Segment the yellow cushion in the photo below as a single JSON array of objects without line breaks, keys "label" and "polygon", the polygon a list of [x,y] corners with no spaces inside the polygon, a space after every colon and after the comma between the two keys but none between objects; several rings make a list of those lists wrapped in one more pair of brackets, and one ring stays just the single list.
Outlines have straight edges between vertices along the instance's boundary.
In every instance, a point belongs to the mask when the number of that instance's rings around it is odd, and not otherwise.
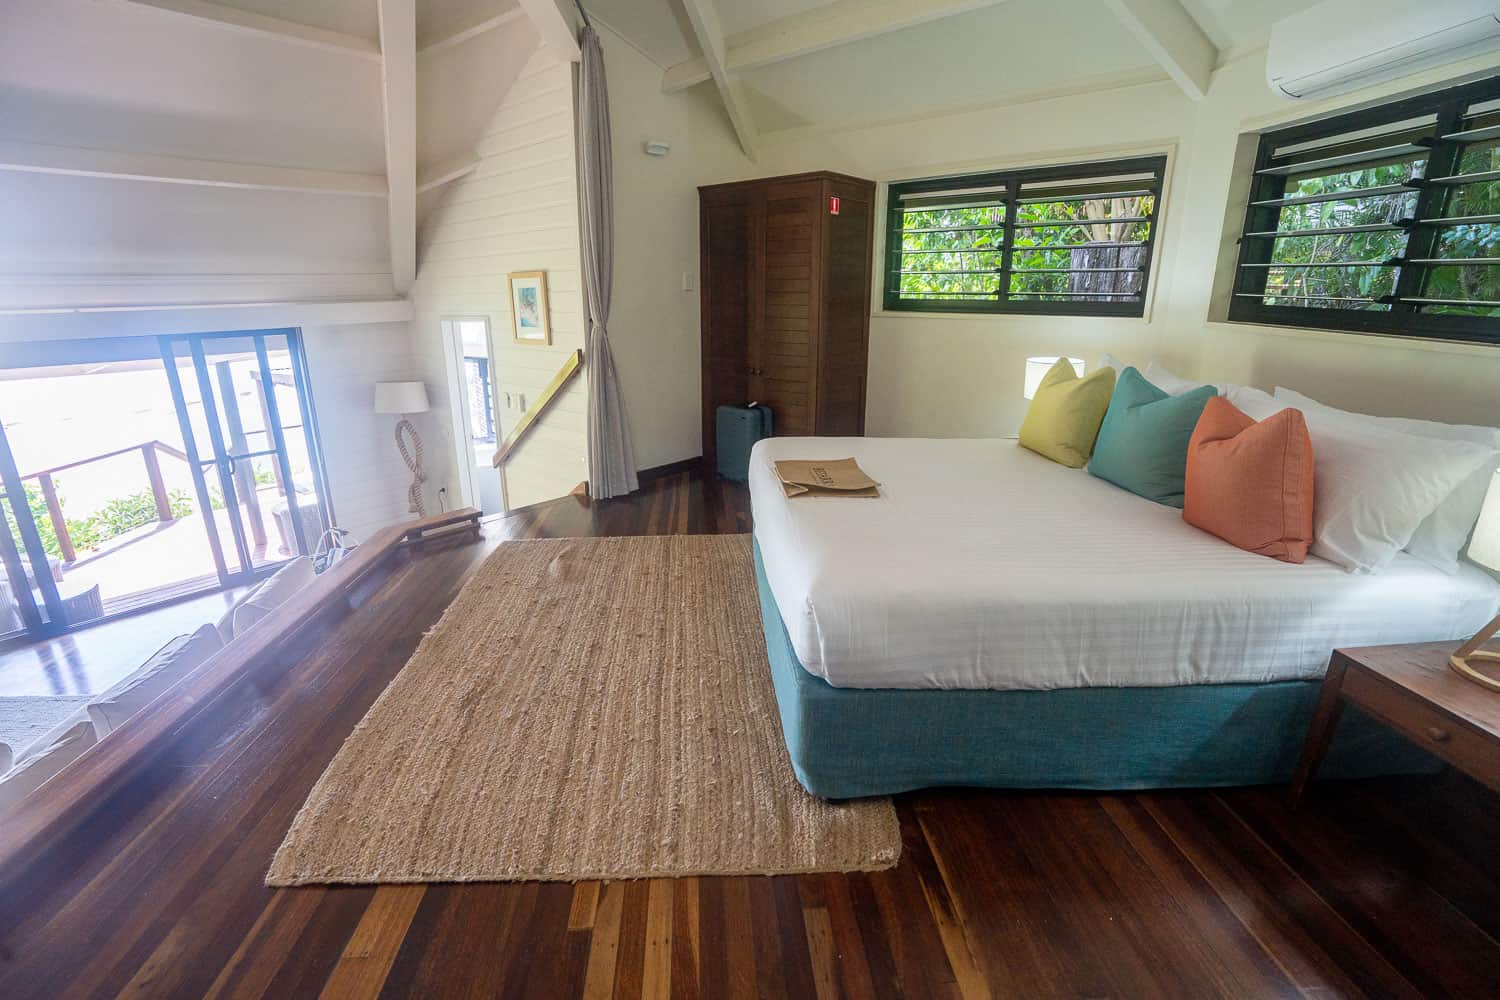
[{"label": "yellow cushion", "polygon": [[1068,358],[1062,357],[1046,374],[1039,385],[1020,430],[1019,441],[1021,445],[1063,465],[1080,468],[1087,464],[1112,396],[1116,375],[1113,367],[1103,367],[1079,379]]}]

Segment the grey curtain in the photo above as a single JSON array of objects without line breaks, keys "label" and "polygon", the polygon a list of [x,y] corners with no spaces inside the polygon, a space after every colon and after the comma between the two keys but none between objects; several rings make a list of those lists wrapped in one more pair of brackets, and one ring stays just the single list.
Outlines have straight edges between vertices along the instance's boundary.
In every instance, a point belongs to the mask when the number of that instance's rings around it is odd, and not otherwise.
[{"label": "grey curtain", "polygon": [[628,494],[638,488],[636,467],[625,418],[624,406],[609,344],[607,329],[612,282],[613,242],[613,206],[611,138],[603,51],[598,34],[586,24],[581,33],[582,60],[577,102],[584,302],[587,328],[585,358],[588,392],[588,451],[591,497],[603,499]]}]

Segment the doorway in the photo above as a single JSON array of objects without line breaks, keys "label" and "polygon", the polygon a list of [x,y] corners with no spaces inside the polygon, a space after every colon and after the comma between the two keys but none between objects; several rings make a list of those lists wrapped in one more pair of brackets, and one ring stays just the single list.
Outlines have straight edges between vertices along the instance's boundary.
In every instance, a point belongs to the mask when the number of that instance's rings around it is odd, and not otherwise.
[{"label": "doorway", "polygon": [[486,514],[504,513],[507,509],[503,473],[492,466],[492,458],[499,446],[497,374],[488,319],[480,316],[443,319],[445,353],[449,360],[453,423],[460,485],[465,504],[478,507]]}]

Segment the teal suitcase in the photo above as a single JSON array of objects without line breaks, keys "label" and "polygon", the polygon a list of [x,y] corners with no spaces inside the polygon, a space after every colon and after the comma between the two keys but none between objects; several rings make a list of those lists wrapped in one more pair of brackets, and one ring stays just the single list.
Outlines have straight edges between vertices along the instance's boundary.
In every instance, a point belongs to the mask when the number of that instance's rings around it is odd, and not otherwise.
[{"label": "teal suitcase", "polygon": [[751,449],[757,441],[773,435],[773,417],[769,407],[752,403],[748,406],[719,406],[716,412],[717,473],[720,477],[738,482],[747,482]]}]

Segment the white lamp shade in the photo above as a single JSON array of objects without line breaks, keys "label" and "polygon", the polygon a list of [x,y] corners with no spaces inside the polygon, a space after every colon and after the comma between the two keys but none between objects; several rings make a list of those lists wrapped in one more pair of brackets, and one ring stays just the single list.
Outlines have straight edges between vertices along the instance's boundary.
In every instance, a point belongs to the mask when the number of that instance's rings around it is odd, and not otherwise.
[{"label": "white lamp shade", "polygon": [[1500,571],[1500,470],[1493,478],[1470,542],[1467,555],[1470,560],[1492,570]]},{"label": "white lamp shade", "polygon": [[[1060,358],[1056,356],[1040,356],[1026,358],[1025,377],[1023,395],[1026,400],[1033,399],[1042,379]],[[1084,359],[1069,357],[1069,361],[1080,378],[1085,374]]]},{"label": "white lamp shade", "polygon": [[380,382],[375,384],[375,412],[381,414],[406,414],[426,412],[430,407],[424,383],[420,381],[404,381],[402,382]]}]

